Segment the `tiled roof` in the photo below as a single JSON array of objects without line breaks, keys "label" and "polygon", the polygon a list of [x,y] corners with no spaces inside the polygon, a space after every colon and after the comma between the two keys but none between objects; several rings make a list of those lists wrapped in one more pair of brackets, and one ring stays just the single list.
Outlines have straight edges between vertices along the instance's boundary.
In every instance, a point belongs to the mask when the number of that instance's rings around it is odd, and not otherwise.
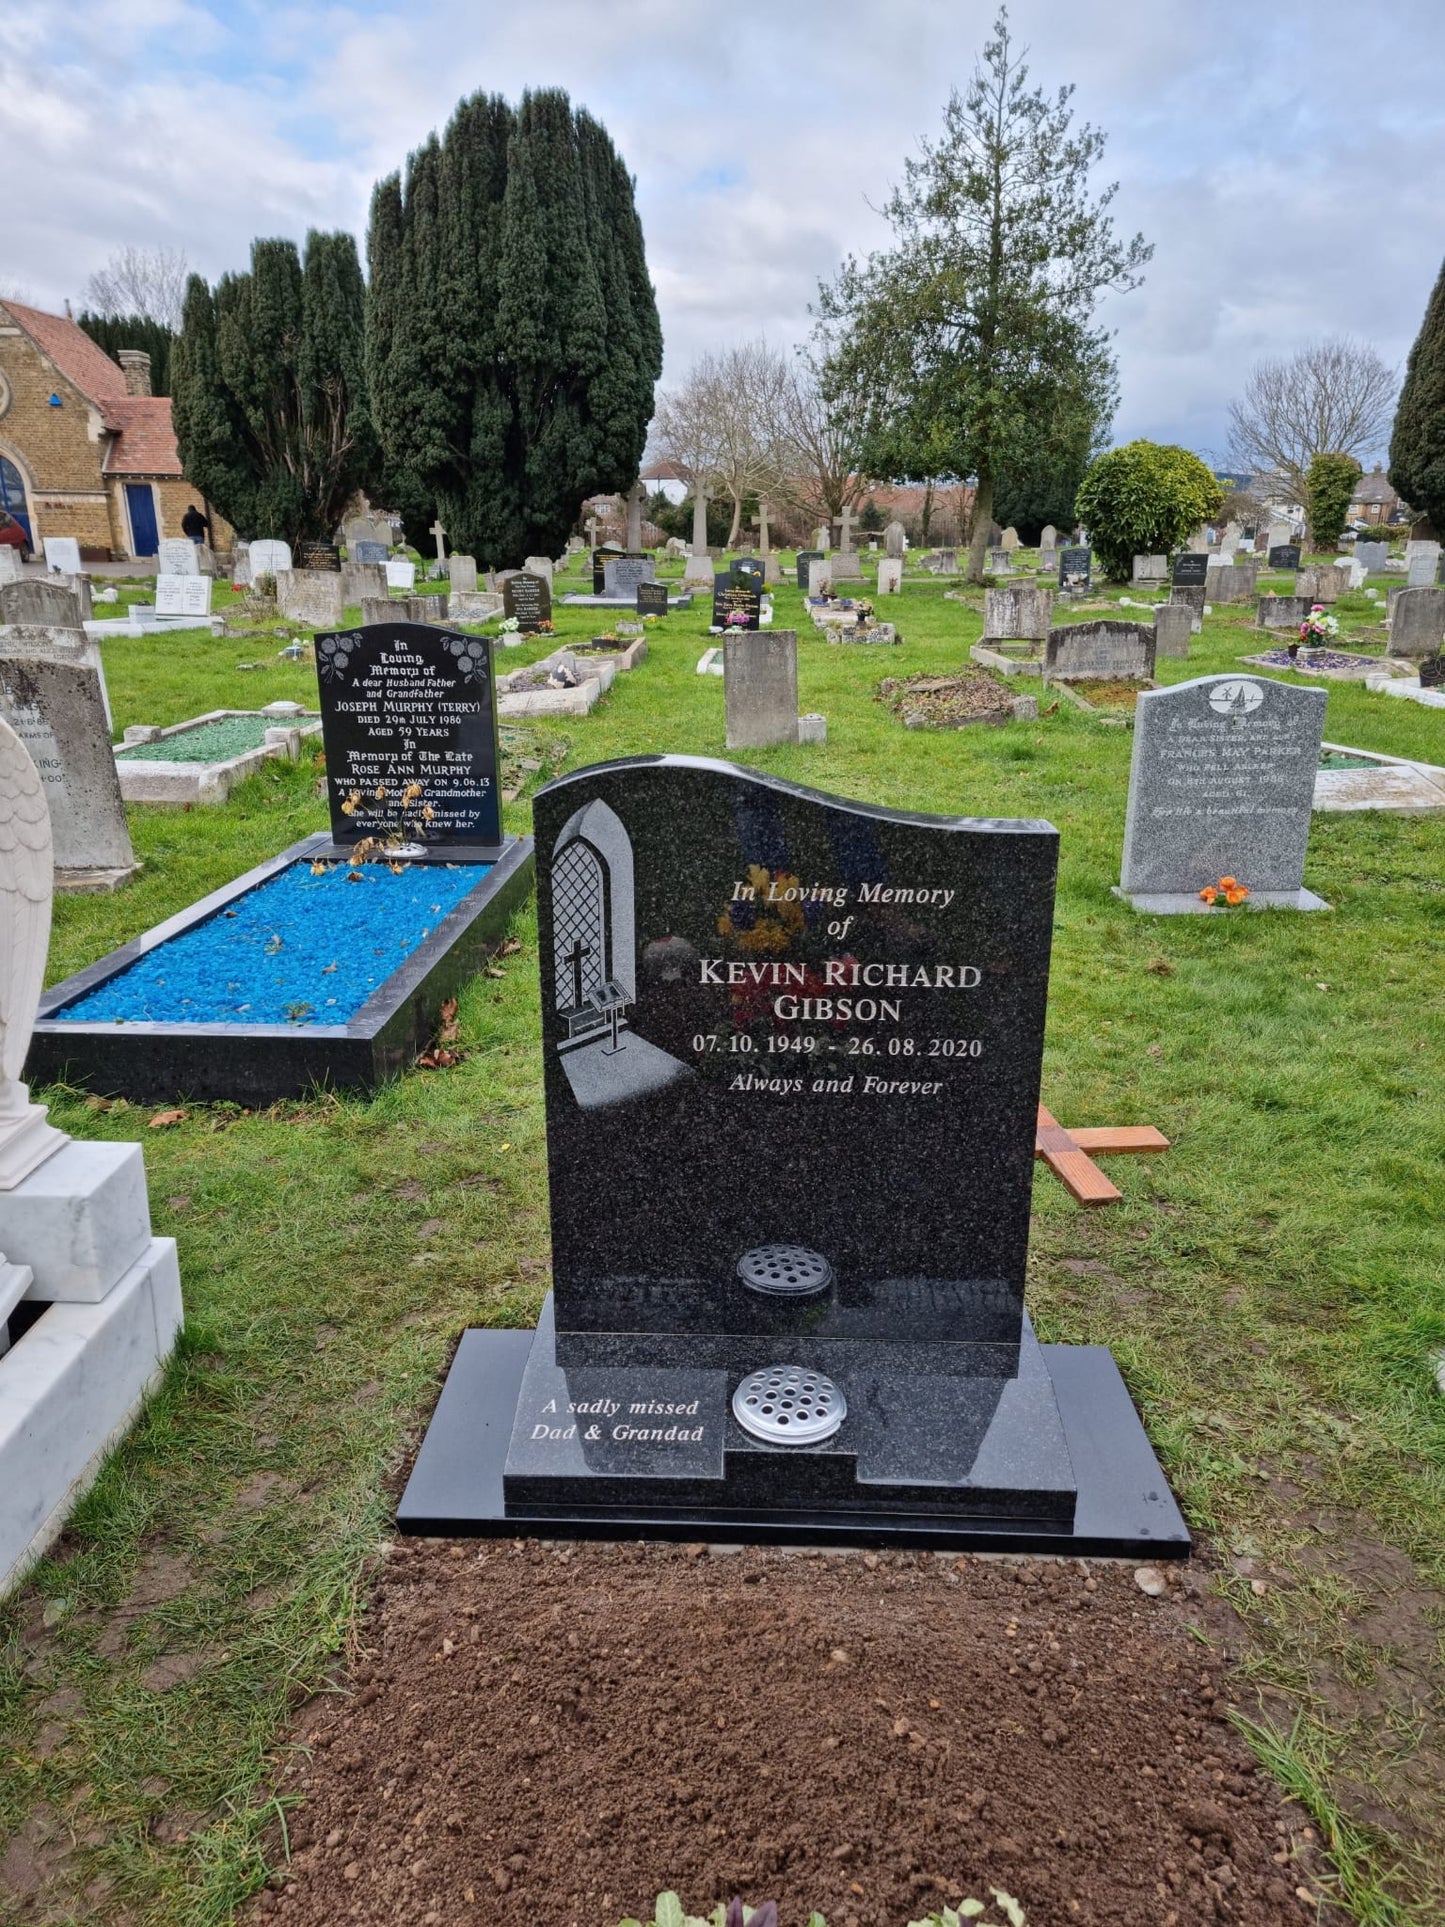
[{"label": "tiled roof", "polygon": [[107,426],[115,432],[104,463],[105,475],[183,476],[183,470],[177,451],[169,397],[126,397],[105,400],[104,411]]},{"label": "tiled roof", "polygon": [[61,372],[91,401],[101,404],[127,396],[125,374],[73,320],[27,307],[7,299],[2,303],[20,327]]},{"label": "tiled roof", "polygon": [[1386,474],[1377,471],[1363,476],[1355,486],[1352,499],[1358,502],[1370,503],[1391,501],[1395,499],[1395,492]]}]

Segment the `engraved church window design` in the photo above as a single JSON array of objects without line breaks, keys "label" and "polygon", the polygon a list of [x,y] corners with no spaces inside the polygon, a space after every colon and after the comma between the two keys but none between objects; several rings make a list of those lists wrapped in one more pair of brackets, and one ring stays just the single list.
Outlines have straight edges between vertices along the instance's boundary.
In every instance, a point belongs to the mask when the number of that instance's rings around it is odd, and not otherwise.
[{"label": "engraved church window design", "polygon": [[570,1035],[588,1027],[588,1015],[604,1007],[609,980],[608,939],[608,877],[602,858],[592,845],[578,835],[557,855],[552,874],[554,917],[555,999],[558,1012],[568,1020]]},{"label": "engraved church window design", "polygon": [[594,798],[566,821],[553,847],[549,878],[552,926],[551,1000],[556,1022],[556,1047],[575,1100],[584,1111],[637,1099],[691,1075],[691,1068],[633,1031],[628,1016],[638,999],[633,847],[624,824],[607,803]]}]

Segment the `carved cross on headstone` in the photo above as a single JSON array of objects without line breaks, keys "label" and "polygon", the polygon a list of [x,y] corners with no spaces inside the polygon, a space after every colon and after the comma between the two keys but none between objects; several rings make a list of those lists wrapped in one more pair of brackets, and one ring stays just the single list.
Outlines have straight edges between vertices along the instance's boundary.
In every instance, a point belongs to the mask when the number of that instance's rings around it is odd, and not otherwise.
[{"label": "carved cross on headstone", "polygon": [[442,525],[438,516],[428,531],[435,538],[436,548],[436,557],[439,562],[444,562],[446,558],[446,548],[445,544],[447,532]]},{"label": "carved cross on headstone", "polygon": [[583,1004],[583,968],[584,960],[593,954],[592,947],[584,945],[578,936],[565,960],[570,964],[573,974],[574,1009],[580,1009]]},{"label": "carved cross on headstone", "polygon": [[597,519],[595,515],[588,517],[586,525],[587,533],[587,541],[589,550],[595,550],[597,543]]},{"label": "carved cross on headstone", "polygon": [[765,558],[770,554],[770,538],[768,520],[768,504],[765,499],[759,498],[757,517],[752,525],[758,532],[758,551]]},{"label": "carved cross on headstone", "polygon": [[840,528],[839,547],[841,553],[846,554],[853,552],[852,509],[850,505],[845,504],[840,516],[832,518],[832,523]]}]

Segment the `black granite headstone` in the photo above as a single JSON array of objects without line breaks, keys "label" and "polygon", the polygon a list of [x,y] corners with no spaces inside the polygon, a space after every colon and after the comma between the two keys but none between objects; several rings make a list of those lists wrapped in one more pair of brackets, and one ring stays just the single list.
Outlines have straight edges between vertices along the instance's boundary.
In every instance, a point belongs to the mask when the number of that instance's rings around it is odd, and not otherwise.
[{"label": "black granite headstone", "polygon": [[1175,556],[1172,574],[1172,584],[1183,586],[1203,586],[1207,581],[1208,554],[1201,551],[1184,551]]},{"label": "black granite headstone", "polygon": [[809,564],[826,559],[822,551],[814,549],[799,551],[796,558],[797,588],[806,594],[809,582]]},{"label": "black granite headstone", "polygon": [[1070,546],[1060,550],[1059,563],[1059,584],[1061,591],[1078,593],[1089,590],[1091,577],[1091,550],[1084,546]]},{"label": "black granite headstone", "polygon": [[405,841],[435,846],[498,846],[501,841],[498,733],[490,641],[427,624],[386,622],[316,636],[315,643],[332,833],[337,844],[353,844],[364,837],[400,834]]},{"label": "black granite headstone", "polygon": [[1084,1347],[1060,1365],[1035,1339],[1023,1305],[1058,840],[1047,822],[928,817],[856,804],[719,762],[655,755],[593,767],[545,786],[534,797],[553,1286],[530,1346],[515,1333],[466,1333],[397,1517],[405,1531],[644,1531],[671,1536],[865,1538],[1182,1554],[1189,1539],[1106,1351]]},{"label": "black granite headstone", "polygon": [[592,594],[601,595],[605,593],[605,565],[608,560],[615,560],[625,552],[616,543],[592,550]]},{"label": "black granite headstone", "polygon": [[668,592],[666,584],[661,582],[639,582],[636,589],[636,608],[639,615],[659,615],[666,616],[668,612]]},{"label": "black granite headstone", "polygon": [[732,566],[734,581],[753,584],[761,597],[766,587],[766,565],[761,559],[754,557],[736,559]]},{"label": "black granite headstone", "polygon": [[1270,548],[1268,552],[1268,565],[1271,570],[1290,571],[1298,570],[1301,563],[1301,547],[1297,544],[1280,544]]},{"label": "black granite headstone", "polygon": [[300,545],[297,566],[303,570],[319,570],[340,572],[341,558],[339,547],[328,544],[304,544]]},{"label": "black granite headstone", "polygon": [[533,633],[542,622],[551,620],[551,589],[544,576],[522,571],[507,578],[503,585],[503,613],[505,618],[515,617],[522,633]]},{"label": "black granite headstone", "polygon": [[[754,631],[760,627],[761,595],[757,585],[751,580],[738,577],[731,569],[730,572],[715,574],[712,623],[713,628],[744,627]],[[729,623],[728,618],[739,613],[745,618],[742,623]]]}]

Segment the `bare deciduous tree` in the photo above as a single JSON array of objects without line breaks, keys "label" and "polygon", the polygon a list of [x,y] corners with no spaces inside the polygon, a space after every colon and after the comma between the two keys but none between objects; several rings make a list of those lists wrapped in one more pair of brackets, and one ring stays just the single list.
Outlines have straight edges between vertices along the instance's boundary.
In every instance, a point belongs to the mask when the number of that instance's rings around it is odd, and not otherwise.
[{"label": "bare deciduous tree", "polygon": [[650,443],[653,453],[676,464],[695,491],[694,550],[705,548],[702,517],[704,496],[727,495],[733,511],[728,546],[737,544],[745,497],[773,486],[780,464],[780,432],[789,384],[789,371],[782,357],[761,339],[700,358],[680,386],[659,396]]},{"label": "bare deciduous tree", "polygon": [[1314,456],[1325,453],[1346,453],[1362,460],[1382,448],[1393,417],[1398,375],[1370,344],[1342,336],[1305,345],[1292,356],[1263,359],[1251,369],[1242,397],[1230,406],[1232,465],[1277,477],[1296,504],[1307,501],[1307,472]]},{"label": "bare deciduous tree", "polygon": [[865,414],[864,398],[832,375],[821,341],[817,351],[803,351],[789,371],[782,393],[775,470],[768,486],[782,501],[832,525],[846,506],[856,506],[868,489],[867,478],[860,472],[859,459]]},{"label": "bare deciduous tree", "polygon": [[85,289],[84,305],[100,316],[123,318],[143,315],[176,333],[180,330],[189,267],[184,253],[164,248],[143,249],[130,244],[113,254],[105,267],[90,276]]}]

